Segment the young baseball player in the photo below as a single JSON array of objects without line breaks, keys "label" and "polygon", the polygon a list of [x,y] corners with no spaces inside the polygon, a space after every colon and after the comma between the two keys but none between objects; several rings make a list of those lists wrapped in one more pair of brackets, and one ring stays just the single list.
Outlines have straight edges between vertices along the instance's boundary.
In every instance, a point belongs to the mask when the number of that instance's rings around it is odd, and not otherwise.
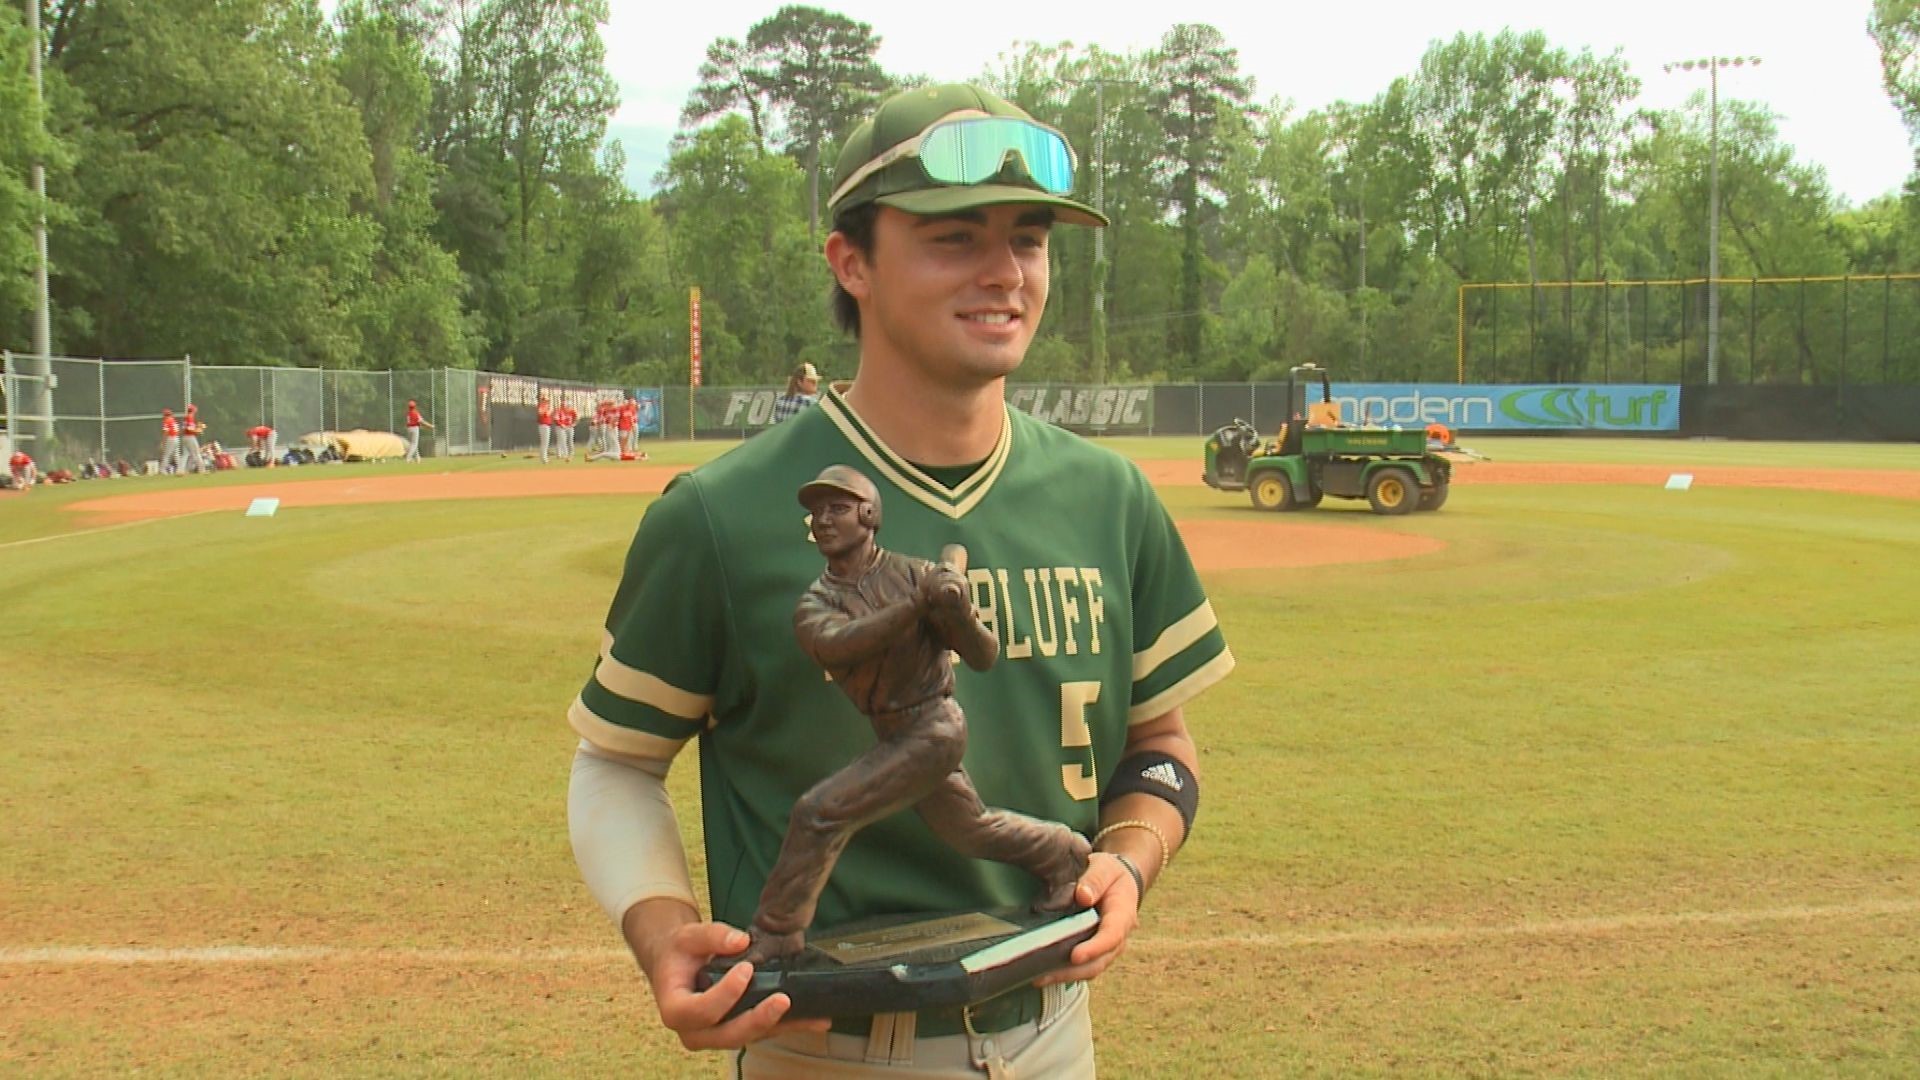
[{"label": "young baseball player", "polygon": [[248,429],[251,450],[259,455],[259,465],[270,467],[276,465],[277,451],[277,432],[270,426],[263,424]]},{"label": "young baseball player", "polygon": [[[1047,306],[1049,233],[1055,225],[1104,226],[1102,216],[1072,200],[1074,159],[1063,137],[974,86],[932,86],[890,98],[848,138],[835,169],[826,257],[837,282],[834,317],[859,340],[860,364],[851,386],[669,485],[639,523],[592,674],[567,714],[581,738],[570,786],[571,837],[582,875],[637,956],[663,1021],[689,1047],[742,1047],[729,1061],[738,1076],[1093,1076],[1088,981],[1111,966],[1139,920],[1139,905],[1186,839],[1199,796],[1183,705],[1228,673],[1234,661],[1168,512],[1134,464],[1005,405],[1004,380],[1020,365]],[[837,462],[869,474],[884,505],[888,549],[925,558],[954,543],[969,550],[968,599],[1001,651],[991,670],[958,672],[953,696],[969,719],[965,766],[985,804],[1068,825],[1093,846],[1074,898],[1100,912],[1100,929],[1042,982],[963,1008],[820,1020],[782,1020],[790,999],[778,993],[732,1021],[725,1018],[752,976],[747,964],[698,993],[694,973],[718,957],[739,956],[797,798],[875,743],[873,729],[795,639],[795,601],[820,575],[820,559],[792,494]],[[1047,886],[1019,867],[961,855],[912,813],[894,813],[857,832],[839,855],[813,915],[816,927],[884,915],[1033,903]],[[699,911],[664,782],[667,766],[698,738],[711,917]]]},{"label": "young baseball player", "polygon": [[186,405],[185,413],[180,426],[181,442],[180,458],[182,463],[179,471],[198,473],[205,470],[206,466],[200,441],[200,436],[205,430],[197,415],[197,405],[191,404]]},{"label": "young baseball player", "polygon": [[595,417],[588,461],[601,460],[618,460],[619,454],[616,429],[618,417],[618,406],[611,399],[601,399],[596,402]]},{"label": "young baseball player", "polygon": [[31,491],[32,486],[39,481],[39,472],[33,459],[23,451],[15,450],[8,459],[11,488],[25,493]]},{"label": "young baseball player", "polygon": [[170,409],[163,408],[161,420],[162,434],[162,446],[160,460],[161,473],[170,473],[176,471],[180,466],[179,458],[181,446],[178,422]]},{"label": "young baseball player", "polygon": [[578,414],[563,397],[561,401],[553,410],[553,420],[555,453],[561,460],[570,461],[572,456],[574,428],[578,418]]},{"label": "young baseball player", "polygon": [[536,413],[538,432],[539,458],[544,465],[549,462],[550,444],[554,420],[553,411],[547,392],[543,390],[539,395]]},{"label": "young baseball player", "polygon": [[631,398],[623,395],[617,406],[618,453],[623,460],[630,460],[635,448],[636,431],[638,412],[638,404]]},{"label": "young baseball player", "polygon": [[[574,761],[569,814],[574,851],[589,889],[619,927],[651,987],[661,1020],[690,1048],[731,1048],[729,1076],[1092,1077],[1094,1073],[1088,983],[1115,961],[1137,922],[1139,905],[1186,839],[1198,804],[1195,753],[1181,709],[1232,669],[1232,657],[1180,537],[1148,481],[1129,461],[1005,405],[1004,379],[1020,365],[1047,305],[1050,231],[1057,223],[1101,227],[1104,218],[1072,199],[1074,158],[1063,138],[997,97],[967,85],[914,89],[886,100],[847,140],[837,162],[825,254],[836,281],[835,318],[859,340],[859,369],[850,387],[672,483],[641,520],[607,618],[598,661],[568,715],[582,740]],[[967,597],[1000,649],[992,669],[958,671],[953,692],[969,723],[964,765],[983,801],[1078,831],[1093,847],[1074,899],[1100,912],[1098,933],[1074,949],[1066,968],[985,1003],[908,1013],[789,1021],[783,993],[728,1021],[752,974],[744,963],[701,992],[695,974],[712,959],[738,956],[798,798],[875,743],[873,727],[799,646],[794,605],[822,571],[794,494],[832,464],[851,464],[870,477],[884,506],[888,549],[924,559],[957,542],[968,550]],[[821,928],[868,916],[1032,904],[1046,886],[1020,867],[965,856],[911,812],[888,815],[855,834],[837,858],[812,920]],[[664,783],[669,764],[697,737],[711,915],[700,913]]]},{"label": "young baseball player", "polygon": [[407,411],[406,426],[408,430],[408,450],[403,461],[416,462],[422,460],[419,451],[420,430],[423,426],[430,430],[434,427],[432,423],[425,421],[417,406],[417,402],[410,399],[407,403]]}]

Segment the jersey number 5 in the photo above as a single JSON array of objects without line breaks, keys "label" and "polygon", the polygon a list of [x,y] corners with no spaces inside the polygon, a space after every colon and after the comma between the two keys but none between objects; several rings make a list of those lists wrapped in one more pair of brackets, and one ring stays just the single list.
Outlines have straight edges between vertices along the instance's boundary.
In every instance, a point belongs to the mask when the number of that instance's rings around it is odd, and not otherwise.
[{"label": "jersey number 5", "polygon": [[1098,775],[1093,753],[1091,730],[1086,718],[1087,707],[1098,701],[1101,684],[1097,681],[1066,682],[1061,685],[1061,728],[1063,749],[1071,753],[1083,751],[1085,761],[1063,764],[1061,770],[1063,786],[1070,797],[1081,802],[1094,799],[1099,795]]}]

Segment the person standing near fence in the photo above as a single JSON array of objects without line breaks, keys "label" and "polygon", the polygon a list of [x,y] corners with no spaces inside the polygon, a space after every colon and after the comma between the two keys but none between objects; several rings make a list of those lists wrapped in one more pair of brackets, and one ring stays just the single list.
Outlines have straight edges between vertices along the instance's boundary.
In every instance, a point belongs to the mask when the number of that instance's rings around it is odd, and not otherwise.
[{"label": "person standing near fence", "polygon": [[547,390],[542,390],[539,395],[536,414],[537,418],[539,455],[542,464],[548,463],[554,417]]},{"label": "person standing near fence", "polygon": [[611,459],[617,460],[619,452],[615,443],[615,427],[617,420],[617,406],[610,400],[602,398],[596,402],[594,429],[588,461]]},{"label": "person standing near fence", "polygon": [[197,473],[204,471],[206,467],[199,438],[204,429],[197,415],[197,406],[190,403],[186,406],[185,414],[181,427],[181,467],[178,471]]},{"label": "person standing near fence", "polygon": [[623,396],[618,408],[618,426],[620,455],[622,460],[631,460],[635,456],[637,419],[639,410],[638,405],[632,398]]},{"label": "person standing near fence", "polygon": [[814,366],[809,362],[800,364],[790,376],[785,393],[775,400],[772,416],[772,423],[777,424],[792,418],[802,410],[817,402],[820,375]]},{"label": "person standing near fence", "polygon": [[162,447],[159,461],[162,474],[177,470],[181,445],[178,422],[170,409],[163,408],[161,419],[162,435]]},{"label": "person standing near fence", "polygon": [[424,420],[415,400],[410,399],[407,403],[408,450],[404,460],[408,462],[416,462],[422,460],[419,451],[420,430],[423,426],[430,430],[434,428],[433,424]]},{"label": "person standing near fence", "polygon": [[579,415],[578,410],[563,399],[557,413],[558,420],[560,456],[570,462],[574,452],[574,442]]}]

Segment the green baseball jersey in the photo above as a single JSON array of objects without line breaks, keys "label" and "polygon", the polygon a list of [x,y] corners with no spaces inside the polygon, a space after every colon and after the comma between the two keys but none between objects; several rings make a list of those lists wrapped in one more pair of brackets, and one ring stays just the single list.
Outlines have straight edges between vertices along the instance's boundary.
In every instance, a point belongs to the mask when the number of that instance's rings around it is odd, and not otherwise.
[{"label": "green baseball jersey", "polygon": [[[957,669],[955,691],[970,730],[965,766],[985,803],[1095,831],[1099,797],[1125,744],[1129,725],[1165,715],[1226,675],[1234,662],[1181,539],[1155,492],[1131,461],[1012,409],[992,455],[966,480],[950,488],[884,446],[839,396],[828,392],[815,407],[673,482],[642,518],[609,614],[599,661],[569,715],[586,740],[617,754],[664,760],[699,739],[703,818],[714,919],[748,926],[799,795],[874,743],[872,725],[803,653],[794,635],[794,607],[825,567],[795,495],[828,464],[850,464],[872,479],[881,494],[881,546],[931,560],[950,542],[965,545],[975,610],[1000,643],[1000,658],[988,672]],[[822,926],[875,915],[1025,904],[1036,894],[1036,880],[1012,866],[962,857],[940,842],[910,810],[858,832],[834,869],[815,919]]]}]

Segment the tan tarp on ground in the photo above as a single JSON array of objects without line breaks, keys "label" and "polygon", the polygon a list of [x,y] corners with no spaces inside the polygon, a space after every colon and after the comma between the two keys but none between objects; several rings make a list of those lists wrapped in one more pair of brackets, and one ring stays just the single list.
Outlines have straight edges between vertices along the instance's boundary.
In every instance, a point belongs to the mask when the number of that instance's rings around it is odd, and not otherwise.
[{"label": "tan tarp on ground", "polygon": [[314,432],[301,437],[300,444],[318,452],[322,447],[332,444],[347,461],[373,461],[403,458],[407,451],[408,442],[405,437],[391,432],[358,429],[344,432]]}]

